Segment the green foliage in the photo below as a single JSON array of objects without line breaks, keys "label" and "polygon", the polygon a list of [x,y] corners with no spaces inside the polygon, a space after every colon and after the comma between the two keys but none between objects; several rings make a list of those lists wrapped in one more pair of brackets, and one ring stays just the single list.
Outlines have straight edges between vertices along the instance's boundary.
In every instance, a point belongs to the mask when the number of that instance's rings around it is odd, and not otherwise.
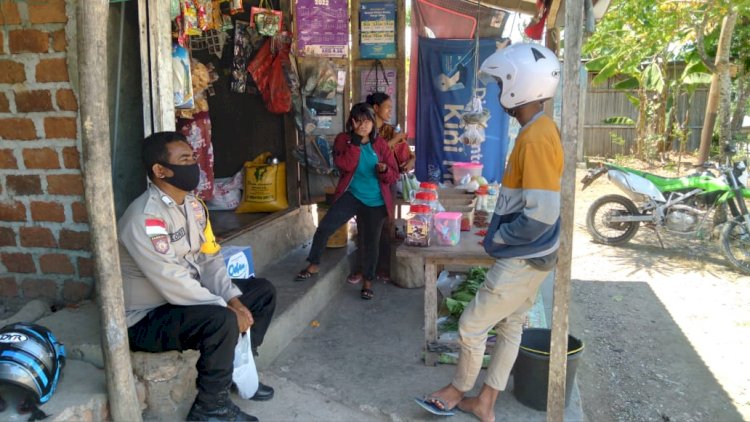
[{"label": "green foliage", "polygon": [[451,316],[457,320],[460,316],[464,309],[475,296],[478,290],[484,282],[488,268],[476,267],[470,269],[466,279],[452,292],[451,297],[444,299],[444,304],[448,310]]},{"label": "green foliage", "polygon": [[629,90],[638,89],[640,85],[639,80],[633,77],[627,77],[629,78],[619,81],[612,86],[616,89]]},{"label": "green foliage", "polygon": [[[605,124],[618,125],[622,125],[635,126],[636,122],[631,118],[627,116],[613,116],[604,119],[603,122]],[[613,132],[609,134],[612,136],[618,136]]]},{"label": "green foliage", "polygon": [[655,62],[650,63],[642,73],[642,87],[649,91],[655,91],[659,92],[663,91],[665,84],[663,75],[660,66]]},{"label": "green foliage", "polygon": [[[708,55],[714,55],[723,18],[733,6],[740,14],[734,33],[731,50],[734,63],[745,62],[745,69],[750,69],[750,0],[713,0],[708,2],[684,0],[613,0],[608,11],[592,35],[583,46],[583,51],[588,61],[586,68],[592,72],[597,72],[593,79],[593,84],[602,84],[614,77],[623,78],[612,86],[616,89],[628,90],[628,99],[638,110],[638,118],[636,123],[635,152],[639,157],[644,159],[669,147],[669,140],[674,138],[671,122],[677,117],[673,103],[680,93],[692,94],[696,88],[710,83],[711,73],[702,60],[697,50],[698,28],[702,28],[705,21],[705,37],[704,44]],[[666,74],[668,63],[685,63],[685,67],[681,74]],[[622,124],[614,120],[611,124]],[[703,110],[693,110],[699,113]]]}]

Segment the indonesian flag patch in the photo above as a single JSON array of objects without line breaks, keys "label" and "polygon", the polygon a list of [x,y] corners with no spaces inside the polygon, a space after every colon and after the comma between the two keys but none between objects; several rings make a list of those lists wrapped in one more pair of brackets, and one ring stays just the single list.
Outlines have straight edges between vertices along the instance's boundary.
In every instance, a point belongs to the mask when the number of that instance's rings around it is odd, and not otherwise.
[{"label": "indonesian flag patch", "polygon": [[161,219],[149,218],[145,220],[146,232],[151,241],[155,251],[162,254],[166,254],[169,249],[169,237],[165,222]]}]

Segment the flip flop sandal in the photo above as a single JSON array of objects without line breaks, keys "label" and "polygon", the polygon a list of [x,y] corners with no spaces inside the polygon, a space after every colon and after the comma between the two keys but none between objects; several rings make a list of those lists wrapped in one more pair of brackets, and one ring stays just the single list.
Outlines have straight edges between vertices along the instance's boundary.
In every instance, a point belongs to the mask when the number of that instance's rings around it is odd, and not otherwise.
[{"label": "flip flop sandal", "polygon": [[389,275],[381,274],[377,274],[379,275],[376,275],[377,280],[387,284],[391,282],[391,279]]},{"label": "flip flop sandal", "polygon": [[360,295],[363,300],[370,300],[374,298],[374,293],[372,289],[368,288],[363,288],[361,291],[361,295]]},{"label": "flip flop sandal", "polygon": [[295,281],[305,281],[316,276],[319,273],[315,272],[311,272],[305,269],[304,269],[297,274],[294,280]]},{"label": "flip flop sandal", "polygon": [[358,274],[354,273],[356,274],[351,274],[347,277],[346,281],[351,284],[358,284],[362,279],[362,273]]},{"label": "flip flop sandal", "polygon": [[[435,415],[440,416],[454,416],[456,412],[453,412],[453,409],[447,410],[445,403],[443,400],[436,397],[429,397],[421,398],[417,397],[413,400],[421,407],[425,410]],[[442,409],[437,406],[436,403],[441,403],[439,404],[444,407]]]}]

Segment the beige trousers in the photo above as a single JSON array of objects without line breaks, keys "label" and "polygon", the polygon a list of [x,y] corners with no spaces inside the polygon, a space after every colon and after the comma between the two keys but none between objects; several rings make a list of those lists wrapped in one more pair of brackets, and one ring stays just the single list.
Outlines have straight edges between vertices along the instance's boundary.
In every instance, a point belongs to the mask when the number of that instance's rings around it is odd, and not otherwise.
[{"label": "beige trousers", "polygon": [[540,286],[549,272],[535,269],[522,259],[498,259],[487,274],[485,281],[475,297],[464,310],[459,322],[459,336],[460,354],[452,385],[460,391],[467,392],[472,389],[480,372],[489,332],[494,326],[497,332],[497,339],[487,372],[485,384],[494,389],[501,391],[505,389],[512,367],[517,357],[526,314],[533,304]]}]

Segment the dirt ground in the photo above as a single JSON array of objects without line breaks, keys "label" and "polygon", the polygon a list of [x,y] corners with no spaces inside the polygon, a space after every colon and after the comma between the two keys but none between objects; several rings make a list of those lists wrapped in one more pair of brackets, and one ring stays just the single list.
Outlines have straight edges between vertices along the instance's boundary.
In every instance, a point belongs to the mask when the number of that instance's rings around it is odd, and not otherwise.
[{"label": "dirt ground", "polygon": [[[624,246],[612,247],[593,243],[585,228],[586,211],[594,200],[606,194],[621,193],[604,175],[583,193],[577,182],[572,278],[570,333],[585,340],[585,351],[577,372],[587,421],[750,421],[750,277],[742,275],[729,268],[715,240],[687,240],[674,237],[664,238],[666,249],[661,248],[652,230],[642,227],[633,240]],[[586,171],[578,170],[578,182]]]}]

